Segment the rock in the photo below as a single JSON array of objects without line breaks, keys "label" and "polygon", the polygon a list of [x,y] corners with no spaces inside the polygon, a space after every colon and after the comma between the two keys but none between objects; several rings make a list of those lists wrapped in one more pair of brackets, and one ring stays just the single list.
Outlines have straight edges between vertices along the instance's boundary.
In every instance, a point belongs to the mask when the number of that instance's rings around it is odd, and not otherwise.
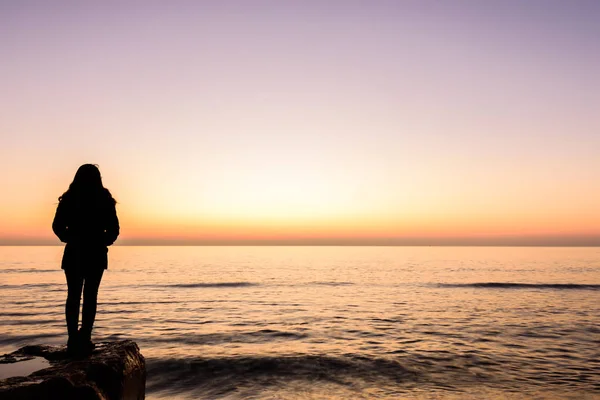
[{"label": "rock", "polygon": [[123,341],[98,343],[95,350],[88,357],[80,359],[69,358],[64,347],[55,347],[39,345],[24,347],[13,353],[0,357],[0,366],[18,369],[18,364],[25,362],[36,365],[36,358],[40,361],[37,365],[43,368],[34,372],[27,376],[16,376],[0,380],[0,400],[46,399],[109,400],[139,400],[145,398],[145,385],[146,377],[145,360],[135,342],[127,340]]}]

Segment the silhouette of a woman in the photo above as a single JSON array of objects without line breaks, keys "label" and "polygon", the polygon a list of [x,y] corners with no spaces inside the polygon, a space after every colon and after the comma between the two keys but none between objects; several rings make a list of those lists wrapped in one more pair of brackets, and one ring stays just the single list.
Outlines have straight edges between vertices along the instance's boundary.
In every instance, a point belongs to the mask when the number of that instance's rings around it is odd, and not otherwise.
[{"label": "silhouette of a woman", "polygon": [[[88,352],[95,348],[90,338],[96,314],[98,290],[104,271],[107,267],[107,247],[117,239],[120,229],[115,206],[116,202],[108,189],[103,187],[100,171],[96,165],[84,164],[77,171],[73,181],[66,192],[60,197],[52,227],[54,232],[62,242],[66,243],[62,260],[62,268],[65,272],[68,289],[65,311],[68,334],[67,350],[71,353]],[[78,332],[79,310],[82,288],[83,296],[82,325]]]}]

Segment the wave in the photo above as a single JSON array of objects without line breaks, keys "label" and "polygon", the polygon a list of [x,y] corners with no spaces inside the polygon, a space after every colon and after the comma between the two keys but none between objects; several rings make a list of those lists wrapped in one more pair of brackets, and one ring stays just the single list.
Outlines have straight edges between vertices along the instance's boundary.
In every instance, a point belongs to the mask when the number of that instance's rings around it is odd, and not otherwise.
[{"label": "wave", "polygon": [[103,301],[102,304],[105,305],[139,305],[160,304],[178,304],[181,302],[177,300],[166,300],[162,301],[160,300],[158,301]]},{"label": "wave", "polygon": [[48,344],[48,339],[63,339],[65,335],[61,332],[62,333],[46,333],[15,335],[6,334],[0,335],[0,345],[4,346],[7,345],[20,345],[31,344],[43,341],[44,344]]},{"label": "wave", "polygon": [[58,273],[63,272],[59,269],[2,269],[4,270],[0,270],[0,274],[5,273],[47,273],[51,272]]},{"label": "wave", "polygon": [[187,283],[175,284],[157,285],[162,287],[185,288],[210,288],[233,287],[243,287],[256,286],[259,284],[248,282],[217,282],[213,283]]},{"label": "wave", "polygon": [[19,317],[38,316],[41,314],[38,312],[0,312],[0,317]]},{"label": "wave", "polygon": [[448,288],[487,288],[510,289],[547,289],[570,290],[600,290],[600,284],[559,284],[561,283],[553,284],[535,284],[529,283],[497,282],[482,282],[480,283],[454,284],[438,284],[437,287]]},{"label": "wave", "polygon": [[313,285],[330,286],[346,286],[355,285],[351,282],[347,282],[329,281],[317,281],[309,283],[309,285]]},{"label": "wave", "polygon": [[65,287],[66,285],[67,284],[53,283],[34,283],[30,284],[0,284],[0,289],[17,289],[38,288],[48,288]]},{"label": "wave", "polygon": [[[262,286],[262,284],[251,282],[242,281],[238,282],[209,282],[187,283],[157,284],[139,285],[146,287],[175,288],[233,288],[257,286]],[[306,283],[307,286],[350,286],[355,284],[351,282],[334,281],[315,281]],[[271,284],[268,286],[296,286],[296,284]]]},{"label": "wave", "polygon": [[[164,392],[173,396],[182,393],[191,398],[223,398],[235,394],[237,398],[254,398],[270,386],[289,387],[300,390],[322,386],[329,394],[333,390],[356,390],[357,396],[326,396],[333,398],[374,398],[372,388],[380,388],[387,399],[392,392],[395,398],[404,398],[403,394],[414,394],[414,389],[458,392],[467,387],[480,387],[482,380],[488,385],[521,392],[527,388],[552,386],[583,393],[600,393],[600,387],[594,384],[599,366],[587,363],[574,367],[566,367],[559,362],[552,364],[561,372],[558,377],[554,368],[540,368],[538,358],[520,358],[518,367],[506,368],[515,357],[512,351],[500,357],[487,351],[452,352],[440,349],[424,350],[417,353],[398,350],[388,353],[391,357],[351,353],[339,354],[241,355],[180,358],[147,358],[147,393]],[[362,396],[361,388],[368,388],[370,396]],[[587,376],[582,376],[581,370],[588,372]],[[249,390],[245,394],[239,390]]]},{"label": "wave", "polygon": [[285,381],[304,381],[312,385],[317,381],[341,384],[354,382],[358,379],[375,383],[385,381],[414,383],[420,379],[419,373],[409,370],[396,361],[380,358],[313,355],[290,356],[238,356],[207,358],[173,359],[147,359],[147,369],[148,375],[147,392],[167,391],[171,394],[187,392],[196,392],[206,398],[216,397],[237,392],[239,382],[253,382],[262,388]]},{"label": "wave", "polygon": [[[230,333],[212,333],[189,335],[190,334],[181,335],[177,334],[171,335],[163,335],[150,338],[143,340],[147,343],[176,343],[180,345],[192,346],[201,345],[218,345],[236,343],[270,343],[276,340],[281,340],[285,341],[305,339],[307,336],[304,332],[282,331],[269,329],[263,329],[255,331],[249,331]],[[193,322],[189,323],[198,324],[212,323],[212,321],[201,321]]]}]

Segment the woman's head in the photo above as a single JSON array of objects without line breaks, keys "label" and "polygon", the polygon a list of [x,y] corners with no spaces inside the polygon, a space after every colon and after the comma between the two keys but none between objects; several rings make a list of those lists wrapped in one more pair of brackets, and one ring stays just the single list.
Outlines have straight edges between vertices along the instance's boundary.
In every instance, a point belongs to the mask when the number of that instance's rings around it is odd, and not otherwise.
[{"label": "woman's head", "polygon": [[79,167],[76,173],[73,181],[70,186],[70,189],[75,189],[90,190],[99,189],[103,188],[103,186],[100,172],[97,165],[91,164],[84,164]]},{"label": "woman's head", "polygon": [[84,164],[79,167],[72,182],[67,191],[58,199],[61,200],[70,195],[85,196],[94,195],[107,194],[110,199],[114,201],[108,190],[104,188],[100,172],[97,165],[93,164]]}]

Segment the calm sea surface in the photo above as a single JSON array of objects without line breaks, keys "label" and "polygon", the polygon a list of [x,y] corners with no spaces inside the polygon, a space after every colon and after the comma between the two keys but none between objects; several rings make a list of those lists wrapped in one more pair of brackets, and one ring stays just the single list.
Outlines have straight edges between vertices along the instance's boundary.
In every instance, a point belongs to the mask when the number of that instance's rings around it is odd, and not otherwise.
[{"label": "calm sea surface", "polygon": [[[135,339],[148,362],[147,397],[176,399],[405,399],[562,398],[585,399],[600,398],[600,248],[417,247],[117,247],[110,248],[108,269],[101,284],[94,340]],[[67,288],[60,267],[62,247],[0,247],[0,355],[30,343],[65,344],[66,336],[63,308]]]}]

